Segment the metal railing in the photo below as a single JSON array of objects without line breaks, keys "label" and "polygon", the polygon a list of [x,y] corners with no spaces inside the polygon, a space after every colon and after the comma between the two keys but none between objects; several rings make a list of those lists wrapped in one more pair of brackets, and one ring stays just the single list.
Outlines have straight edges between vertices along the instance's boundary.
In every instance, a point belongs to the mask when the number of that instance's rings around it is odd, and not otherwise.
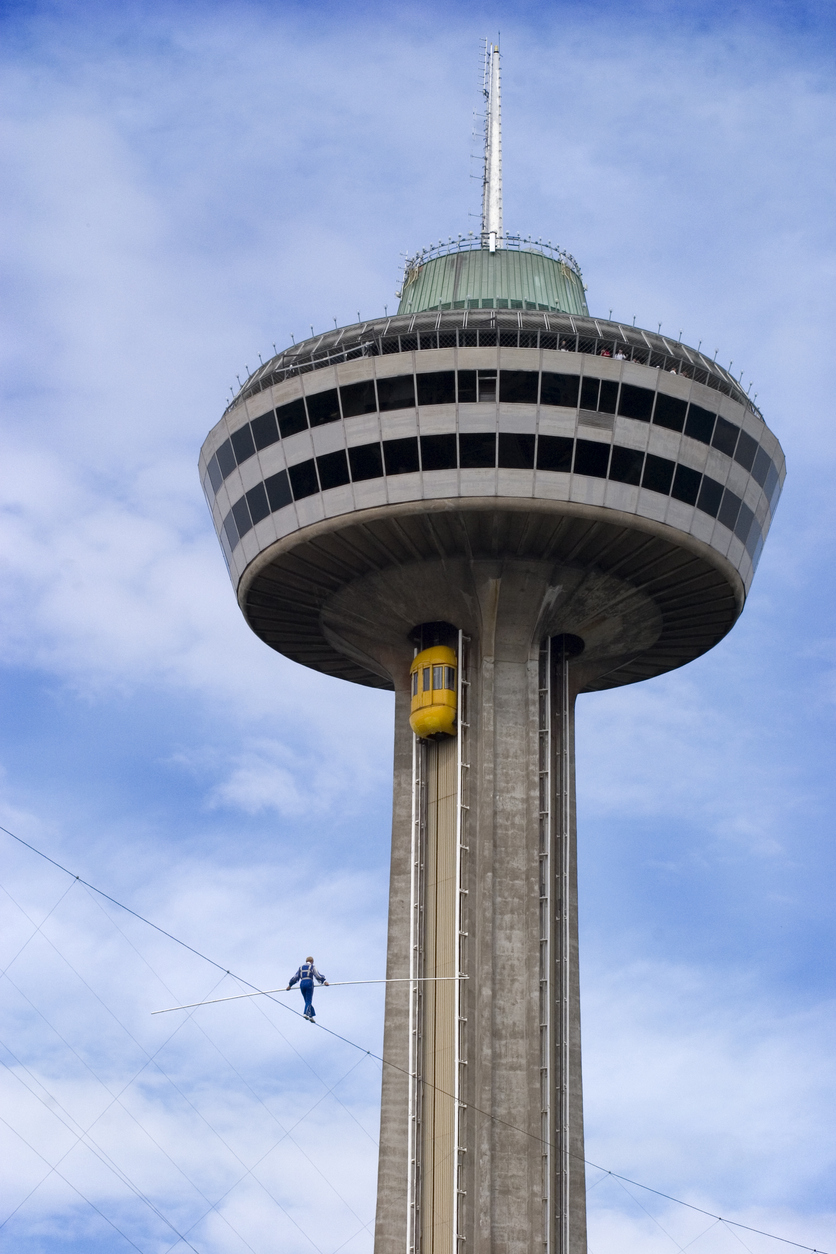
[{"label": "metal railing", "polygon": [[449,347],[520,347],[573,352],[632,362],[690,378],[734,399],[763,421],[763,415],[730,372],[695,349],[657,333],[600,319],[527,310],[463,309],[394,316],[324,333],[277,355],[253,373],[227,407],[227,412],[246,398],[290,378],[357,358]]},{"label": "metal railing", "polygon": [[[470,232],[466,235],[459,235],[426,247],[406,259],[401,289],[396,294],[400,297],[408,282],[408,277],[412,271],[430,261],[440,257],[461,252],[488,250],[491,241],[487,232],[474,233]],[[568,267],[582,280],[582,273],[578,262],[569,252],[548,241],[518,234],[507,233],[495,238],[495,250],[537,252]]]}]

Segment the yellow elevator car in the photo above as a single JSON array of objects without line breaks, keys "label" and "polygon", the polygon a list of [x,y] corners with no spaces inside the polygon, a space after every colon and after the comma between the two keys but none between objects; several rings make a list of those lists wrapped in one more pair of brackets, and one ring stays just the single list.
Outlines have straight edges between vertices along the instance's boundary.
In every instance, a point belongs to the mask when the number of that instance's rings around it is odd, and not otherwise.
[{"label": "yellow elevator car", "polygon": [[454,735],[457,703],[457,660],[455,651],[447,646],[435,646],[422,651],[414,658],[411,668],[411,706],[410,725],[415,734],[423,738],[439,735]]}]

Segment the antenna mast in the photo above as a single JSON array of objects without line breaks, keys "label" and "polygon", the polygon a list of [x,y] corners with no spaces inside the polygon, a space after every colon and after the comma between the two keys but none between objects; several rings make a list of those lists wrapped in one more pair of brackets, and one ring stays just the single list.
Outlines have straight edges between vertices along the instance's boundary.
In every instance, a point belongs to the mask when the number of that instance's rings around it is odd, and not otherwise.
[{"label": "antenna mast", "polygon": [[500,46],[486,43],[483,89],[486,102],[485,117],[485,142],[482,223],[482,245],[488,247],[491,252],[496,251],[497,242],[502,236],[502,173],[501,140],[500,69]]}]

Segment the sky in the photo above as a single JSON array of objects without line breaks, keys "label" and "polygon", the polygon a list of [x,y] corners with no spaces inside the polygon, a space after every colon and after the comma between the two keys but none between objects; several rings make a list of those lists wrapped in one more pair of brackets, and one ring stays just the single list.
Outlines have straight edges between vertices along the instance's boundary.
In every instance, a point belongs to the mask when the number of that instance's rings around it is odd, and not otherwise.
[{"label": "sky", "polygon": [[[17,1254],[372,1251],[383,1001],[379,987],[322,990],[319,1018],[337,1037],[300,1021],[293,998],[246,1000],[152,1018],[163,1007],[283,984],[309,951],[332,980],[384,975],[393,698],[304,670],[261,645],[239,615],[197,477],[198,448],[245,373],[294,338],[393,309],[401,255],[474,226],[480,203],[473,114],[479,107],[480,41],[501,31],[506,228],[552,239],[581,261],[592,313],[679,335],[739,372],[786,451],[788,479],[746,608],[733,633],[708,655],[667,677],[579,699],[578,742],[582,1018],[591,1254],[760,1254],[789,1248],[618,1180],[608,1170],[713,1213],[830,1253],[836,1249],[834,1180],[834,499],[833,330],[834,12],[832,3],[446,3],[5,3],[0,8],[3,245],[0,824],[69,870],[69,875],[0,831],[0,1162],[0,1248]],[[191,947],[190,951],[81,883],[85,880]]]}]

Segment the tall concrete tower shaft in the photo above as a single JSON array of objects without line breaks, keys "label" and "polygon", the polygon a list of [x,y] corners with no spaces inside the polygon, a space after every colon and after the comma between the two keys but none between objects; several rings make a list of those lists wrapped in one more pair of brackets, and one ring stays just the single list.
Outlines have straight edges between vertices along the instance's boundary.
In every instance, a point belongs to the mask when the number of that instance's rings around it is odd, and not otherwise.
[{"label": "tall concrete tower shaft", "polygon": [[[586,1254],[574,771],[574,709],[577,695],[652,678],[699,656],[724,637],[742,610],[786,473],[780,445],[732,376],[698,351],[655,333],[588,316],[579,267],[567,253],[507,235],[488,204],[485,221],[498,224],[497,244],[462,237],[409,261],[399,314],[332,331],[280,352],[250,377],[205,440],[200,457],[201,478],[241,611],[259,638],[286,656],[330,675],[395,692],[394,800],[388,950],[386,1003],[376,1253],[386,1254]],[[454,734],[419,739],[410,728],[410,710],[439,684],[456,708]],[[456,666],[428,666],[418,669],[426,647],[441,647]],[[498,53],[491,51],[491,85],[498,118]]]}]

